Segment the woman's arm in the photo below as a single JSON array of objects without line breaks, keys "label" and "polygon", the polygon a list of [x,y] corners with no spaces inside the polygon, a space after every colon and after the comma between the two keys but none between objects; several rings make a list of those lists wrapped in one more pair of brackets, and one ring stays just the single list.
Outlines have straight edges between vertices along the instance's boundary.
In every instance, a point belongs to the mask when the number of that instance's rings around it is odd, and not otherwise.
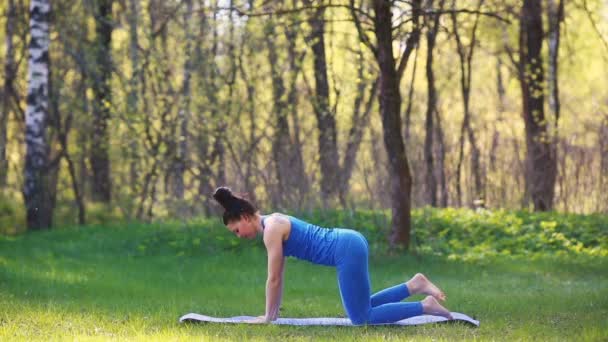
[{"label": "woman's arm", "polygon": [[264,233],[264,242],[266,246],[268,257],[268,275],[266,285],[266,306],[265,319],[267,322],[277,320],[279,312],[279,308],[281,300],[283,278],[284,260],[282,244],[283,242],[280,226],[274,225],[268,225]]}]

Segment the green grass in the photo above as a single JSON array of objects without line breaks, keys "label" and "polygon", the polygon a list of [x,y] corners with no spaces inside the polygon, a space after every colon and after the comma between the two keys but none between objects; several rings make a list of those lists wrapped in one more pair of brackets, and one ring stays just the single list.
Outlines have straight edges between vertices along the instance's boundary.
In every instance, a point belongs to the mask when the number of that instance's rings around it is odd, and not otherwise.
[{"label": "green grass", "polygon": [[[0,237],[0,340],[238,340],[502,340],[586,340],[595,341],[608,340],[608,259],[604,257],[538,257],[534,258],[498,256],[482,260],[451,260],[446,257],[419,255],[393,256],[375,251],[370,265],[373,290],[377,290],[400,282],[418,272],[423,272],[443,288],[448,296],[447,308],[474,316],[482,322],[479,329],[458,325],[438,325],[415,327],[303,327],[232,325],[184,325],[177,323],[179,316],[190,311],[218,316],[261,315],[264,309],[265,255],[259,243],[237,243],[216,223],[202,221],[187,224],[137,225],[59,229],[13,237]],[[282,315],[288,317],[343,316],[334,269],[289,259],[286,268],[286,282]]]}]

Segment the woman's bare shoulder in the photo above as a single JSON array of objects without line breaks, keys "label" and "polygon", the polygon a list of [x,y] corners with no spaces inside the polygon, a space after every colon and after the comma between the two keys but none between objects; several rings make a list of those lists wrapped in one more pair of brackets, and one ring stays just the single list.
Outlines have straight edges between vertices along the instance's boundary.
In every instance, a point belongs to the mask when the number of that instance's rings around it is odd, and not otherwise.
[{"label": "woman's bare shoulder", "polygon": [[287,215],[280,213],[273,213],[268,215],[265,221],[266,226],[266,230],[269,231],[278,232],[283,238],[284,241],[290,233],[291,223]]},{"label": "woman's bare shoulder", "polygon": [[288,216],[284,214],[277,212],[267,215],[266,223],[277,224],[290,224],[290,222]]}]

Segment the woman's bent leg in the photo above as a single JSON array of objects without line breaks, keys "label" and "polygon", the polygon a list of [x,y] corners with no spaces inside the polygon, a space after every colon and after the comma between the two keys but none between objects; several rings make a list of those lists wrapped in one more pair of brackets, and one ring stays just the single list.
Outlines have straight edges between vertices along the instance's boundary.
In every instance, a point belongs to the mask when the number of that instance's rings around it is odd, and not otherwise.
[{"label": "woman's bent leg", "polygon": [[382,291],[375,295],[373,300],[378,306],[372,308],[372,298],[370,298],[370,283],[368,269],[368,250],[364,238],[357,234],[350,234],[343,237],[338,252],[339,258],[337,269],[339,285],[342,301],[347,314],[354,325],[390,323],[422,314],[422,304],[418,302],[405,303],[383,302],[396,300],[410,294],[405,284]]},{"label": "woman's bent leg", "polygon": [[342,247],[340,260],[337,265],[337,272],[340,292],[343,305],[348,316],[353,324],[358,325],[365,324],[368,320],[371,308],[370,299],[370,283],[368,271],[368,251],[366,246],[357,235],[348,234],[342,237],[341,243]]},{"label": "woman's bent leg", "polygon": [[405,283],[404,283],[382,290],[374,294],[371,298],[371,306],[374,307],[385,304],[390,303],[396,303],[400,302],[406,298],[410,296],[409,290]]}]

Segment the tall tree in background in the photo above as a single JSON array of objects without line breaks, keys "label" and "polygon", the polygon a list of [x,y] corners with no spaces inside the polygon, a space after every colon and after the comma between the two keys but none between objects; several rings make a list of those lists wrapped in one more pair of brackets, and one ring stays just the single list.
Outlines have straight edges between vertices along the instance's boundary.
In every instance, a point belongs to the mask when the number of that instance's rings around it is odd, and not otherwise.
[{"label": "tall tree in background", "polygon": [[[375,45],[364,31],[353,0],[351,0],[350,7],[361,41],[370,48],[376,59],[380,70],[379,99],[385,147],[388,155],[389,165],[391,209],[392,225],[390,239],[391,244],[409,248],[411,225],[411,205],[412,177],[401,131],[402,123],[400,114],[401,98],[399,84],[410,55],[413,50],[418,43],[420,34],[419,19],[421,4],[421,0],[412,1],[412,17],[413,27],[407,38],[405,49],[398,63],[393,54],[393,39],[392,10],[393,2],[386,0],[374,0],[372,4],[373,10],[373,29],[376,39]],[[358,10],[362,10],[360,5]]]},{"label": "tall tree in background", "polygon": [[555,128],[554,137],[557,138],[557,125],[559,121],[560,111],[559,89],[558,82],[558,59],[560,43],[560,29],[561,23],[564,19],[564,5],[563,0],[559,0],[556,4],[555,0],[549,0],[547,8],[548,12],[548,36],[549,58],[548,86],[549,92],[549,106],[554,116],[555,122]]},{"label": "tall tree in background", "polygon": [[30,35],[28,73],[28,81],[26,118],[26,150],[24,176],[24,200],[26,208],[27,229],[43,229],[50,228],[52,221],[52,207],[48,198],[50,191],[48,191],[48,170],[49,148],[46,135],[49,116],[49,45],[50,41],[49,24],[51,9],[49,0],[32,0],[30,4]]},{"label": "tall tree in background", "polygon": [[[425,179],[427,192],[429,199],[429,204],[434,207],[438,205],[437,196],[437,180],[435,175],[433,143],[434,130],[433,119],[437,110],[437,92],[435,84],[435,78],[433,68],[433,52],[439,27],[439,14],[434,14],[425,17],[426,26],[427,50],[426,70],[427,84],[427,106],[425,122],[425,136],[424,153],[426,165]],[[433,10],[433,0],[426,1],[426,8],[429,12]],[[441,0],[438,7],[440,12],[443,8],[445,0]]]},{"label": "tall tree in background", "polygon": [[[318,140],[319,159],[321,170],[321,190],[324,203],[334,198],[338,188],[338,180],[339,164],[337,144],[337,132],[335,115],[330,107],[329,88],[325,47],[325,18],[324,20],[325,7],[321,5],[314,9],[309,19],[309,23],[311,28],[310,40],[311,40],[314,63],[315,89],[315,95],[313,98],[313,106],[317,121],[317,127],[319,131]],[[312,1],[307,0],[307,4],[311,5]]]},{"label": "tall tree in background", "polygon": [[[127,117],[135,116],[138,112],[139,100],[138,94],[143,72],[140,62],[138,32],[140,8],[139,0],[129,0],[127,18],[129,29],[129,57],[132,73],[129,84],[129,91],[127,97]],[[128,145],[128,149],[130,158],[129,165],[129,185],[132,194],[136,194],[140,170],[137,156],[139,145],[138,140],[135,136],[131,136]]]},{"label": "tall tree in background", "polygon": [[185,0],[186,8],[183,18],[184,22],[183,25],[184,29],[185,45],[183,52],[185,56],[181,94],[181,104],[178,110],[177,131],[175,146],[175,156],[170,168],[171,193],[174,198],[180,200],[184,198],[184,177],[188,156],[188,144],[189,138],[188,129],[190,121],[190,117],[191,77],[193,60],[192,43],[194,39],[192,29],[192,15],[193,7],[192,0]]},{"label": "tall tree in background", "polygon": [[543,41],[542,7],[540,1],[534,0],[524,0],[520,16],[519,41],[519,79],[522,92],[523,114],[525,125],[527,153],[526,162],[526,191],[531,200],[536,211],[552,210],[557,172],[556,157],[556,149],[553,139],[550,135],[548,122],[544,110],[544,71],[543,60],[541,52]]},{"label": "tall tree in background", "polygon": [[[293,143],[291,157],[291,161],[293,185],[290,191],[295,197],[295,202],[298,206],[302,204],[302,199],[310,192],[310,183],[306,172],[304,159],[302,154],[303,144],[302,137],[301,120],[299,116],[299,100],[300,96],[298,86],[298,79],[302,72],[304,58],[308,49],[306,47],[298,49],[298,39],[301,26],[302,20],[298,12],[295,12],[289,16],[289,21],[284,25],[285,37],[287,41],[287,51],[289,62],[289,68],[287,102],[290,109],[291,125],[293,129]],[[299,5],[299,0],[292,0],[292,5],[295,9]]]},{"label": "tall tree in background", "polygon": [[346,198],[349,188],[349,184],[357,159],[357,155],[365,130],[369,125],[371,111],[377,98],[378,78],[373,81],[369,90],[369,94],[366,101],[365,94],[370,82],[365,76],[367,63],[360,48],[357,50],[358,60],[358,79],[357,92],[354,99],[352,121],[351,128],[349,129],[348,138],[339,173],[339,185],[338,189],[341,205],[345,208],[347,207]]},{"label": "tall tree in background", "polygon": [[274,122],[274,131],[272,139],[272,153],[275,164],[275,168],[277,177],[277,191],[271,197],[272,206],[276,208],[282,207],[289,203],[280,204],[285,200],[284,195],[290,192],[290,181],[294,179],[291,174],[291,138],[286,99],[286,89],[280,66],[279,56],[276,43],[276,21],[274,16],[270,16],[264,25],[265,42],[267,49],[267,56],[270,68],[270,75],[272,83],[272,111],[275,117]]},{"label": "tall tree in background", "polygon": [[6,47],[5,46],[6,55],[4,63],[4,82],[2,94],[2,106],[0,109],[0,189],[4,189],[6,185],[8,170],[8,161],[6,157],[7,131],[7,124],[10,111],[10,102],[12,97],[13,85],[15,78],[14,46],[13,39],[15,32],[16,10],[14,0],[8,0],[8,5],[6,23],[5,41]]},{"label": "tall tree in background", "polygon": [[456,185],[458,205],[462,205],[461,173],[464,154],[464,148],[465,132],[470,145],[471,153],[471,169],[474,179],[474,199],[484,199],[483,191],[480,161],[480,153],[474,131],[471,124],[470,97],[472,82],[472,60],[476,43],[477,30],[480,16],[480,10],[484,0],[479,0],[476,11],[468,47],[464,44],[459,31],[459,24],[457,20],[457,15],[455,11],[455,1],[453,1],[452,6],[453,11],[451,15],[452,17],[453,31],[457,46],[457,50],[460,62],[460,81],[463,103],[463,121],[461,126],[459,142],[459,154],[456,175]]},{"label": "tall tree in background", "polygon": [[112,0],[97,0],[97,7],[95,11],[96,42],[95,46],[96,64],[93,69],[93,91],[94,95],[92,140],[90,161],[93,175],[93,191],[92,196],[93,200],[106,203],[110,202],[111,196],[110,170],[108,124],[110,118],[111,98],[110,82],[112,73],[111,60],[111,38],[113,29],[112,18]]}]

